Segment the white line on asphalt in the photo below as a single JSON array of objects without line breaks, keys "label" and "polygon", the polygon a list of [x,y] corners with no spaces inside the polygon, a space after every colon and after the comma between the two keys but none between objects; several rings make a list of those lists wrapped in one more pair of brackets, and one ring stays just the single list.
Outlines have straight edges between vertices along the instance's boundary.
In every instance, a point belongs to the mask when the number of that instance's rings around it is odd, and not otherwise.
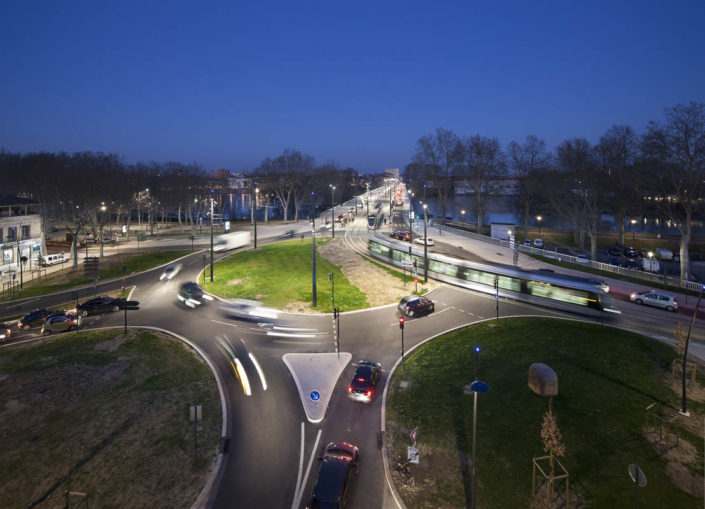
[{"label": "white line on asphalt", "polygon": [[300,453],[299,466],[293,502],[292,509],[299,509],[294,505],[298,499],[299,492],[301,489],[300,483],[303,469],[304,453],[304,423],[302,420],[301,425],[301,436]]},{"label": "white line on asphalt", "polygon": [[293,507],[297,508],[300,506],[301,500],[303,493],[303,488],[306,486],[308,477],[312,466],[313,460],[315,456],[318,449],[318,446],[322,431],[319,429],[314,446],[312,450],[310,458],[307,467],[306,472],[301,485],[301,489],[299,490],[298,497]]},{"label": "white line on asphalt", "polygon": [[249,353],[249,356],[255,367],[260,377],[262,384],[264,392],[265,391],[267,390],[267,385],[265,377],[263,372],[258,362],[252,353]]},{"label": "white line on asphalt", "polygon": [[267,335],[270,336],[286,337],[299,338],[313,338],[317,336],[314,334],[301,334],[285,333],[281,333],[277,332],[267,331]]}]

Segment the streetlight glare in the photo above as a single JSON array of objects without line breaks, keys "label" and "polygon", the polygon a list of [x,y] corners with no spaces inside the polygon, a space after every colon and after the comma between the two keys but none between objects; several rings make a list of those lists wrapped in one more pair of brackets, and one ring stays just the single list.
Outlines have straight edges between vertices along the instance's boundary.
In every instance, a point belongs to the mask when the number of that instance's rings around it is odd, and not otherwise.
[{"label": "streetlight glare", "polygon": [[480,352],[480,348],[481,347],[477,346],[475,347],[475,351],[479,353]]}]

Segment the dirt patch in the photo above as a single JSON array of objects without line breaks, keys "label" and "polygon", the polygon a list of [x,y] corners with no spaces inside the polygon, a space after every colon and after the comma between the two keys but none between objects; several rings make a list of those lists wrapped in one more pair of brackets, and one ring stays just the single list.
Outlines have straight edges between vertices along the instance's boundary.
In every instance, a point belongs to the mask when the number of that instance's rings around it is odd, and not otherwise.
[{"label": "dirt patch", "polygon": [[[403,297],[413,292],[413,284],[409,279],[405,287],[403,281],[371,263],[347,245],[344,239],[335,238],[318,249],[318,253],[325,258],[340,267],[342,272],[348,280],[366,294],[368,303],[372,307],[380,306],[398,302]],[[422,287],[429,291],[439,285],[430,280]]]},{"label": "dirt patch", "polygon": [[[691,495],[701,498],[705,495],[703,487],[703,476],[698,475],[692,471],[702,464],[702,457],[697,449],[688,441],[680,439],[677,445],[672,443],[670,448],[666,450],[666,442],[660,438],[658,433],[652,431],[643,433],[645,437],[656,451],[667,461],[666,471],[672,483]],[[690,421],[702,427],[703,420],[702,416],[696,416],[692,415],[688,418],[680,417],[680,425]]]}]

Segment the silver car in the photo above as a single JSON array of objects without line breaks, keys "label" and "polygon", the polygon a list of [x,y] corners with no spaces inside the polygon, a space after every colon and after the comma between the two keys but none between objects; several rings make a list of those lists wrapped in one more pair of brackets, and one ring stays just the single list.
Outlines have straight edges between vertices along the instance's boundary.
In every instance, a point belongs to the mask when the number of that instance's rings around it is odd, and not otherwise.
[{"label": "silver car", "polygon": [[678,309],[678,304],[675,297],[660,291],[654,290],[646,290],[648,291],[634,292],[630,295],[630,300],[638,304],[643,304],[661,308],[675,313]]}]

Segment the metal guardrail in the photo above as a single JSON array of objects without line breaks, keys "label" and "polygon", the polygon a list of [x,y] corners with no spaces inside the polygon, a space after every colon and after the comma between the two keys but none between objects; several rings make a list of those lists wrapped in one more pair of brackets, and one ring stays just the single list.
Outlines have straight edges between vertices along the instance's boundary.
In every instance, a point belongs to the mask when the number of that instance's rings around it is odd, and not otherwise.
[{"label": "metal guardrail", "polygon": [[[610,264],[589,260],[579,259],[574,256],[543,249],[536,248],[519,244],[518,248],[521,252],[533,254],[564,262],[622,275],[660,285],[664,284],[697,292],[701,290],[701,283],[683,280],[679,278],[616,266]],[[434,223],[433,227],[461,236],[510,248],[509,241],[489,237],[457,228],[441,223]]]}]

